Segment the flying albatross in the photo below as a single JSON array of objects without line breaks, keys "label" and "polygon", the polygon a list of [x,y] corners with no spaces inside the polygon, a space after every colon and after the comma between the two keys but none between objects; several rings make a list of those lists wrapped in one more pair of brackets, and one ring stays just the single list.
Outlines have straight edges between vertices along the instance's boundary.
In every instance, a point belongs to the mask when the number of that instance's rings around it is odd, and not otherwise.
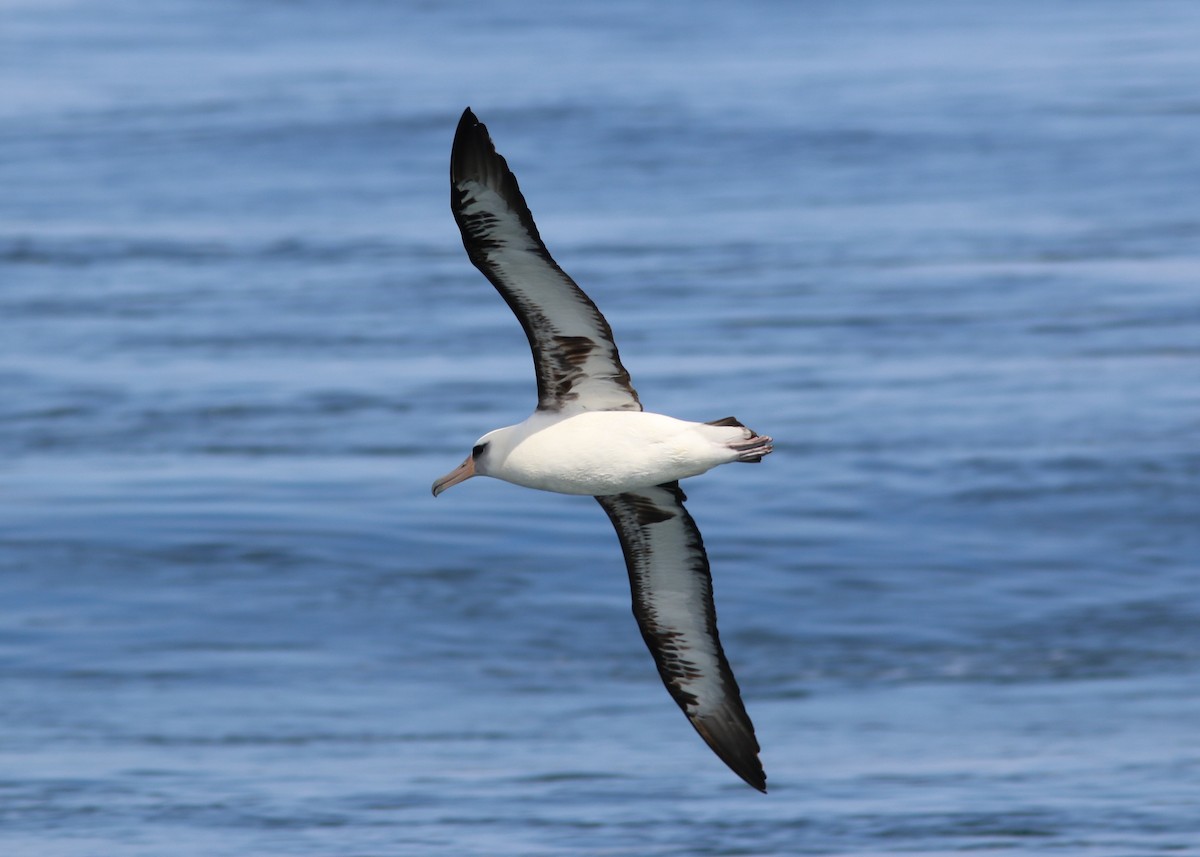
[{"label": "flying albatross", "polygon": [[457,126],[450,159],[451,206],[469,258],[506,300],[526,333],[533,355],[538,397],[537,409],[524,422],[484,434],[461,465],[432,484],[434,496],[475,475],[485,475],[534,489],[596,497],[617,531],[631,582],[634,615],[667,690],[706,743],[730,769],[757,790],[766,791],[756,736],[718,637],[708,561],[699,530],[685,508],[679,481],[729,462],[757,462],[772,451],[772,438],[758,435],[731,417],[700,424],[644,411],[619,356],[610,327],[593,302],[555,262],[542,241],[516,179],[483,126],[468,107]]}]

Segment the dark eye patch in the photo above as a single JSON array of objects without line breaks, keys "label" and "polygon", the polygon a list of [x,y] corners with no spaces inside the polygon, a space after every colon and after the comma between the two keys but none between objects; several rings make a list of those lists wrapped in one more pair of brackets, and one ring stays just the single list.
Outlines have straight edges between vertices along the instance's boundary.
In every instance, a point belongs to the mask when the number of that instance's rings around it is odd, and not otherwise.
[{"label": "dark eye patch", "polygon": [[486,448],[487,444],[478,444],[473,447],[472,452],[472,458],[477,459],[483,451]]}]

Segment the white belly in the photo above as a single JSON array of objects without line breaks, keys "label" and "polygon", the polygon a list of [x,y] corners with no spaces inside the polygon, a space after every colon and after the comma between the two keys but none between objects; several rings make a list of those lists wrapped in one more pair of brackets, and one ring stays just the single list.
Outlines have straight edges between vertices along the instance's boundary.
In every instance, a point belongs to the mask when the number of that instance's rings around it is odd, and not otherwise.
[{"label": "white belly", "polygon": [[531,488],[570,494],[595,495],[615,494],[697,475],[736,458],[727,441],[742,438],[744,429],[688,422],[653,413],[604,411],[579,413],[565,418],[537,413],[510,431],[506,453],[489,466],[488,475]]}]

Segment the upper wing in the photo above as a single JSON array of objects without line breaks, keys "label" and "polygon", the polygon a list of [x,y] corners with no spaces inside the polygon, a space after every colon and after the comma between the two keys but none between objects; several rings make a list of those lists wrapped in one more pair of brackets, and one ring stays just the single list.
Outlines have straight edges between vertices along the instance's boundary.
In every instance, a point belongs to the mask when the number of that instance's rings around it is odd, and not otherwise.
[{"label": "upper wing", "polygon": [[765,775],[758,757],[759,748],[752,725],[741,700],[738,686],[722,650],[717,631],[709,565],[699,531],[683,505],[685,495],[676,482],[645,489],[596,498],[614,524],[624,553],[631,582],[634,614],[668,691],[709,746],[732,770],[753,787],[765,792]]},{"label": "upper wing", "polygon": [[485,127],[467,108],[457,128],[451,156],[451,207],[470,259],[493,284],[517,316],[529,340],[534,359],[540,410],[558,410],[569,407],[585,410],[642,410],[639,399],[619,358],[610,327],[592,301],[554,261],[542,242],[514,175],[496,150]]}]

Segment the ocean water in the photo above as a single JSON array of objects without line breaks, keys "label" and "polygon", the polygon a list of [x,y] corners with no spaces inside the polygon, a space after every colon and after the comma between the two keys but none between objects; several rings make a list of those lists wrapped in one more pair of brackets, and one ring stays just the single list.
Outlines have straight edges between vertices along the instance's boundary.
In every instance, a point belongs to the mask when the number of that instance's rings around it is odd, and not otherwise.
[{"label": "ocean water", "polygon": [[[1200,28],[1200,5],[1190,2],[770,2],[460,4],[257,0],[0,0],[0,852],[17,857],[508,855],[1200,855]],[[549,248],[605,311],[645,405],[688,419],[736,416],[778,442],[761,466],[723,468],[685,484],[712,560],[723,641],[758,729],[770,794],[749,790],[704,747],[663,690],[631,617],[618,542],[596,503],[476,479],[433,501],[428,488],[487,430],[523,419],[535,398],[522,330],[464,254],[448,208],[447,163],[455,122],[470,104],[516,171]]]}]

